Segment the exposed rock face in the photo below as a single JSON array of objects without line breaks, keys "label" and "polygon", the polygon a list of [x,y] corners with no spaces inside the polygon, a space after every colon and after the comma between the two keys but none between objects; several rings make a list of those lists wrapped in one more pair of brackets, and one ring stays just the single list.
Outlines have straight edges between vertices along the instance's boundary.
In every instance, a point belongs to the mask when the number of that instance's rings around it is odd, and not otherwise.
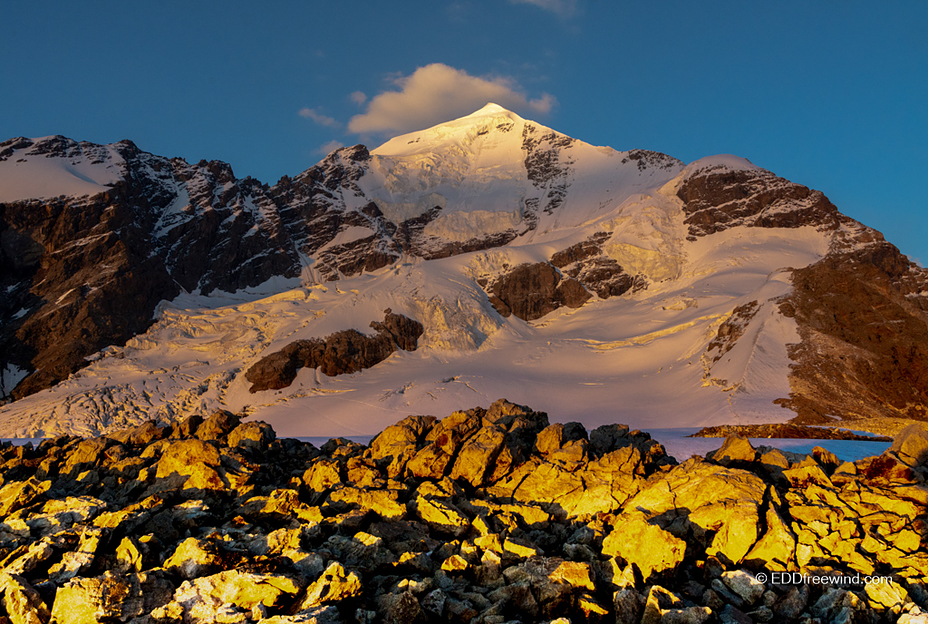
[{"label": "exposed rock face", "polygon": [[[81,183],[67,194],[49,198],[22,198],[0,203],[0,286],[6,293],[0,304],[0,400],[20,398],[59,382],[85,365],[85,358],[110,345],[121,345],[150,326],[157,302],[173,299],[184,291],[229,291],[256,286],[275,276],[325,282],[384,268],[405,254],[432,259],[502,246],[535,228],[540,214],[555,214],[566,198],[574,163],[571,153],[576,140],[503,112],[478,134],[514,135],[510,156],[523,170],[531,196],[520,206],[512,227],[476,233],[465,241],[430,232],[427,227],[446,214],[442,199],[408,215],[385,216],[387,200],[366,193],[361,180],[376,167],[375,158],[364,145],[341,148],[296,177],[285,176],[272,188],[249,177],[238,179],[228,164],[216,160],[191,164],[146,153],[129,141],[103,146],[58,136],[35,140],[18,137],[0,143],[0,162],[15,165],[40,158],[80,167],[114,170],[105,184]],[[642,174],[667,165],[658,154],[632,151],[622,163],[636,162]],[[588,294],[569,280],[559,289],[559,302],[578,306]],[[618,272],[617,266],[598,266],[599,281]],[[312,258],[312,268],[305,268],[302,258]]]},{"label": "exposed rock face", "polygon": [[354,373],[373,366],[384,360],[397,350],[416,351],[418,338],[424,333],[422,324],[405,316],[394,314],[387,308],[383,323],[373,321],[370,326],[379,333],[371,337],[354,330],[346,330],[335,333],[323,339],[299,340],[289,344],[283,349],[263,358],[247,371],[246,378],[254,385],[249,389],[252,393],[264,390],[283,388],[291,384],[300,368],[314,368],[329,376]]},{"label": "exposed rock face", "polygon": [[796,319],[802,342],[790,348],[790,356],[795,362],[790,377],[791,397],[781,403],[798,412],[800,421],[814,423],[827,422],[830,415],[851,418],[858,416],[905,417],[920,420],[928,418],[928,305],[928,271],[915,267],[890,243],[866,240],[854,253],[837,249],[816,264],[793,271],[793,292],[780,304],[783,313]]},{"label": "exposed rock face", "polygon": [[[928,419],[928,325],[928,272],[911,263],[878,233],[841,214],[822,194],[759,169],[738,170],[717,166],[696,171],[681,184],[676,194],[683,202],[691,240],[735,227],[794,228],[811,226],[832,236],[828,254],[818,262],[792,271],[793,291],[779,300],[780,312],[796,321],[802,342],[787,347],[794,363],[790,375],[791,395],[776,402],[797,412],[797,422],[826,423],[832,418],[903,417],[920,420]],[[716,362],[735,344],[757,311],[757,302],[751,302],[735,309],[708,348]]]},{"label": "exposed rock face", "polygon": [[689,176],[678,190],[677,195],[683,202],[690,238],[705,236],[738,226],[774,228],[793,228],[811,225],[831,230],[839,228],[841,217],[834,205],[820,192],[788,181],[764,170],[735,170],[725,167],[708,167]]},{"label": "exposed rock face", "polygon": [[10,152],[9,158],[42,157],[74,161],[120,159],[123,175],[108,191],[87,197],[63,197],[0,203],[0,285],[8,293],[0,303],[0,340],[4,354],[0,369],[10,364],[34,372],[18,384],[11,396],[16,399],[54,384],[86,364],[85,357],[111,344],[119,345],[149,327],[157,302],[176,297],[183,290],[233,290],[265,281],[273,275],[299,275],[299,260],[280,222],[258,218],[262,209],[272,204],[264,187],[253,179],[236,180],[229,165],[214,161],[190,165],[179,159],[165,159],[141,151],[128,140],[105,147],[54,136],[38,143],[19,138],[0,144],[0,151]]},{"label": "exposed rock face", "polygon": [[[922,545],[928,498],[923,487],[928,468],[924,430],[912,428],[883,456],[842,464],[823,451],[781,462],[733,437],[707,459],[695,457],[677,466],[648,435],[613,424],[588,433],[576,423],[548,425],[548,415],[502,400],[440,419],[412,415],[380,433],[369,447],[334,439],[320,449],[294,440],[279,440],[263,426],[218,413],[148,436],[129,429],[100,444],[71,437],[45,441],[37,448],[0,446],[0,501],[20,501],[0,516],[0,617],[13,622],[131,622],[139,624],[238,622],[483,622],[575,620],[595,622],[864,621],[919,621],[928,605],[924,584],[928,563]],[[883,582],[824,586],[771,579],[772,573],[880,575]],[[207,468],[227,482],[224,486],[192,488],[176,476]],[[115,448],[114,439],[123,440],[121,456],[104,453],[80,458],[81,474],[64,470],[81,447]],[[446,462],[418,462],[445,453]]]},{"label": "exposed rock face", "polygon": [[[227,164],[214,160],[192,164],[145,153],[129,141],[100,146],[59,137],[32,140],[19,137],[0,143],[0,178],[17,181],[32,162],[35,192],[17,195],[4,183],[0,216],[0,403],[19,399],[66,379],[95,357],[103,368],[136,348],[111,349],[151,327],[159,303],[186,292],[197,295],[256,287],[280,276],[307,287],[379,270],[380,296],[392,287],[390,275],[403,275],[402,302],[426,323],[431,346],[462,350],[480,348],[504,322],[486,306],[487,298],[500,315],[533,321],[564,307],[578,310],[592,300],[631,295],[666,281],[655,297],[697,274],[721,278],[716,259],[693,257],[731,228],[764,228],[763,241],[798,235],[787,255],[803,262],[763,277],[780,252],[748,254],[757,267],[735,281],[733,311],[702,298],[713,310],[677,325],[674,316],[701,303],[693,292],[673,294],[674,301],[647,301],[662,311],[653,331],[599,344],[648,344],[694,323],[719,333],[705,347],[706,380],[727,392],[766,393],[810,423],[837,416],[928,418],[928,272],[910,263],[878,234],[845,217],[822,194],[730,157],[714,157],[690,166],[657,152],[598,149],[493,106],[474,115],[388,143],[372,151],[361,145],[341,148],[301,174],[271,186],[236,176]],[[417,326],[394,316],[375,326],[374,337],[352,330],[292,343],[256,363],[249,351],[267,348],[263,324],[237,340],[248,344],[239,359],[207,362],[204,377],[173,386],[157,399],[160,419],[179,418],[173,406],[195,393],[203,403],[224,401],[246,368],[253,390],[287,387],[302,367],[315,367],[327,376],[357,372],[382,360],[396,349],[415,349]],[[147,391],[118,379],[91,387],[90,374],[72,379],[79,389],[50,411],[26,407],[9,420],[17,432],[79,428],[89,420],[108,428],[150,417]],[[776,360],[788,343],[793,364],[788,398],[778,382],[752,389],[746,381],[773,356],[761,348],[740,379],[707,370],[738,344],[745,346],[775,314]],[[504,246],[513,248],[475,255],[451,269],[453,286],[418,283],[414,263]],[[450,453],[436,447],[412,464],[422,476],[444,471]],[[60,194],[44,175],[56,168],[77,185]],[[164,312],[157,331],[173,332],[173,321],[193,315]],[[726,409],[722,402],[706,401],[705,411]],[[133,407],[114,417],[113,404]],[[777,294],[764,300],[759,293],[772,287]],[[212,321],[203,321],[204,331],[218,331]],[[690,361],[689,348],[673,362]],[[782,277],[791,270],[792,293]],[[267,327],[280,320],[275,308]],[[731,313],[719,327],[713,319]]]},{"label": "exposed rock face", "polygon": [[610,238],[611,234],[604,232],[595,235],[589,239],[554,254],[551,259],[551,263],[566,275],[575,279],[586,288],[594,293],[602,299],[621,295],[632,289],[639,290],[646,287],[646,280],[641,276],[634,276],[627,274],[618,262],[603,253],[602,244]]},{"label": "exposed rock face", "polygon": [[505,317],[512,315],[527,321],[538,319],[562,306],[577,308],[592,296],[573,278],[563,278],[555,267],[548,263],[524,264],[516,267],[489,286],[490,302],[499,313]]}]

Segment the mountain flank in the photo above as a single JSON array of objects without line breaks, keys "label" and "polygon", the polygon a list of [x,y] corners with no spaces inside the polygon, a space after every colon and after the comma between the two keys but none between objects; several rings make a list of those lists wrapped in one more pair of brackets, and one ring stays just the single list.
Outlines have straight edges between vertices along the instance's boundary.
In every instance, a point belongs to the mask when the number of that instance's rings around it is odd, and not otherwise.
[{"label": "mountain flank", "polygon": [[[373,150],[361,145],[339,149],[302,173],[270,185],[238,176],[222,161],[186,162],[145,153],[129,140],[102,146],[58,136],[0,142],[0,362],[0,431],[5,435],[98,433],[155,419],[167,425],[200,411],[247,408],[280,428],[290,401],[308,402],[349,431],[372,431],[406,413],[451,409],[470,391],[487,398],[520,391],[550,410],[608,422],[614,402],[608,388],[620,389],[629,421],[686,426],[783,422],[825,424],[844,419],[928,419],[928,275],[874,230],[845,216],[819,191],[791,182],[735,156],[713,156],[687,164],[655,152],[594,147],[491,104],[471,115],[393,139]],[[358,350],[369,324],[388,308],[422,328],[413,351],[381,337],[360,360],[314,355],[330,336],[349,351]],[[336,397],[347,392],[385,409],[377,423],[362,420]],[[275,381],[260,373],[273,360],[284,374]]]}]

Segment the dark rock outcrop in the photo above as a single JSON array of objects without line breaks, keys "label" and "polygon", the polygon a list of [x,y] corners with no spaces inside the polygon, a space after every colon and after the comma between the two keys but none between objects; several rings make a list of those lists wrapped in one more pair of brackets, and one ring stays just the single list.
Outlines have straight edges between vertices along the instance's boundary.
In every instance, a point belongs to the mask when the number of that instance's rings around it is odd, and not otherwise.
[{"label": "dark rock outcrop", "polygon": [[738,435],[750,438],[816,439],[850,440],[891,442],[892,438],[884,436],[874,436],[857,434],[845,429],[818,426],[814,427],[795,424],[766,424],[764,425],[726,425],[705,427],[688,437],[725,437]]},{"label": "dark rock outcrop", "polygon": [[647,280],[641,275],[631,276],[613,259],[608,257],[603,251],[603,245],[612,235],[606,231],[596,234],[589,239],[576,244],[554,254],[551,259],[551,264],[561,270],[563,274],[576,279],[579,283],[602,299],[621,295],[631,290],[637,291],[647,287]]},{"label": "dark rock outcrop", "polygon": [[732,170],[726,166],[706,168],[696,172],[685,180],[676,193],[682,201],[691,240],[738,226],[773,228],[794,228],[812,225],[829,230],[837,229],[842,218],[835,207],[822,193],[780,178],[765,170]]},{"label": "dark rock outcrop", "polygon": [[538,319],[563,306],[579,309],[591,296],[581,284],[572,278],[562,276],[554,266],[548,263],[520,264],[488,286],[489,301],[500,314],[505,317],[512,315],[526,321]]},{"label": "dark rock outcrop", "polygon": [[881,416],[928,420],[928,296],[928,271],[915,266],[892,245],[881,240],[864,243],[855,251],[835,250],[819,262],[793,272],[793,291],[779,305],[783,314],[797,321],[801,342],[788,348],[793,362],[790,375],[791,396],[780,403],[798,413],[797,422],[820,423],[831,421],[829,416],[838,415],[844,418]]},{"label": "dark rock outcrop", "polygon": [[281,350],[264,357],[246,371],[246,379],[252,383],[251,392],[288,387],[294,380],[299,369],[304,368],[318,369],[327,376],[354,373],[373,366],[384,360],[397,350],[414,351],[417,347],[418,339],[424,331],[421,323],[386,309],[383,323],[374,321],[369,325],[378,332],[375,336],[367,336],[355,330],[345,330],[334,333],[324,339],[295,340]]}]

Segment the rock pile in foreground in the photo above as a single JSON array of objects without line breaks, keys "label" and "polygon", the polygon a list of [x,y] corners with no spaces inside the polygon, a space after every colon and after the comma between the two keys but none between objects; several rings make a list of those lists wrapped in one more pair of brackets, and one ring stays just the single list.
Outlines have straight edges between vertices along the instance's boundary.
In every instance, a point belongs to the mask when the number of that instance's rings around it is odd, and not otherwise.
[{"label": "rock pile in foreground", "polygon": [[[457,412],[445,418],[411,416],[385,430],[367,446],[336,438],[319,448],[295,440],[277,439],[271,427],[223,412],[162,428],[153,423],[94,439],[66,437],[43,441],[37,448],[3,445],[0,477],[0,622],[80,624],[94,622],[168,623],[507,622],[923,622],[928,605],[926,535],[928,430],[916,426],[903,432],[886,454],[847,464],[821,448],[809,456],[794,456],[731,436],[718,451],[677,464],[649,435],[614,424],[588,432],[578,423],[549,425],[547,415],[501,400],[488,408]],[[884,583],[806,583],[779,573],[792,571],[812,575],[883,576]]]}]

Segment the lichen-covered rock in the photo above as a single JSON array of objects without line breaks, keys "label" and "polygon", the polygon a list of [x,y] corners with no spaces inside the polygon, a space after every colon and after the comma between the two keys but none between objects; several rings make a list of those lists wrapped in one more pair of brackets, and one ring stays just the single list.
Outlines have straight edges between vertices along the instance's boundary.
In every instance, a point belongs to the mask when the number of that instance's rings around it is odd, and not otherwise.
[{"label": "lichen-covered rock", "polygon": [[338,562],[333,562],[325,570],[320,577],[307,588],[306,595],[301,604],[300,609],[306,609],[322,605],[337,603],[358,596],[362,593],[362,585],[360,577],[354,572],[349,572]]},{"label": "lichen-covered rock", "polygon": [[[176,482],[180,489],[197,491],[208,490],[221,490],[227,487],[220,473],[221,457],[219,450],[211,443],[196,439],[189,439],[172,442],[163,451],[157,466],[156,479],[166,479],[172,477],[183,477]],[[205,435],[214,435],[217,430],[209,429]]]},{"label": "lichen-covered rock", "polygon": [[894,439],[892,446],[888,449],[887,454],[893,455],[910,467],[924,466],[928,460],[928,426],[919,423],[910,425],[901,431]]},{"label": "lichen-covered rock", "polygon": [[2,604],[12,624],[46,624],[50,617],[50,612],[43,599],[27,580],[21,576],[3,573],[0,577],[0,596],[2,596]]},{"label": "lichen-covered rock", "polygon": [[[917,621],[928,594],[921,582],[928,574],[923,537],[928,500],[920,465],[908,466],[895,451],[845,465],[819,448],[807,456],[786,454],[729,439],[720,450],[677,466],[650,435],[620,426],[604,426],[589,434],[577,423],[549,425],[546,414],[502,400],[444,418],[408,417],[376,438],[370,447],[338,438],[316,448],[296,440],[277,440],[261,423],[239,423],[223,414],[163,430],[138,431],[145,446],[128,437],[95,445],[64,437],[44,442],[35,450],[0,446],[10,477],[3,490],[18,508],[0,519],[0,616],[15,622],[125,622],[133,624],[183,624],[215,622],[532,621],[730,622],[883,621],[899,618]],[[852,570],[863,575],[892,574],[894,581],[882,587],[834,588],[761,582],[757,573]],[[104,449],[91,470],[57,473],[59,467],[91,465],[86,449]],[[30,469],[53,475],[47,480],[29,480]],[[217,488],[188,489],[188,481]],[[70,449],[83,459],[69,464]]]},{"label": "lichen-covered rock", "polygon": [[50,619],[58,624],[96,624],[102,621],[127,621],[134,617],[150,613],[170,600],[174,588],[170,582],[155,572],[121,575],[109,573],[94,578],[73,578],[57,589]]},{"label": "lichen-covered rock", "polygon": [[651,523],[644,514],[637,512],[628,512],[619,516],[612,528],[612,532],[603,541],[602,553],[611,557],[620,557],[637,568],[646,584],[676,568],[683,562],[686,552],[686,542],[678,538],[655,523]]},{"label": "lichen-covered rock", "polygon": [[0,491],[0,518],[4,517],[17,510],[27,506],[47,492],[52,484],[50,480],[41,480],[33,477],[22,481],[16,481],[4,484]]},{"label": "lichen-covered rock", "polygon": [[276,439],[276,435],[272,427],[266,423],[253,421],[240,424],[228,434],[228,445],[231,447],[241,447],[263,452],[268,450],[272,442]]}]

